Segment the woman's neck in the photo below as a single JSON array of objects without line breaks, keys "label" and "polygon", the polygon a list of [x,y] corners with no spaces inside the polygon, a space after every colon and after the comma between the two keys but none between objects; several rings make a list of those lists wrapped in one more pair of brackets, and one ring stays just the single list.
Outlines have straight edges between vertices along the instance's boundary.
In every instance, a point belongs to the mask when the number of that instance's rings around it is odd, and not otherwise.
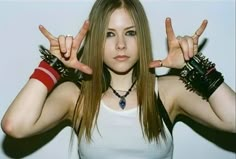
[{"label": "woman's neck", "polygon": [[132,70],[125,74],[121,74],[123,75],[115,73],[109,70],[111,77],[111,81],[110,85],[116,90],[123,90],[125,91],[129,89],[133,82],[132,80],[132,76],[133,70]]}]

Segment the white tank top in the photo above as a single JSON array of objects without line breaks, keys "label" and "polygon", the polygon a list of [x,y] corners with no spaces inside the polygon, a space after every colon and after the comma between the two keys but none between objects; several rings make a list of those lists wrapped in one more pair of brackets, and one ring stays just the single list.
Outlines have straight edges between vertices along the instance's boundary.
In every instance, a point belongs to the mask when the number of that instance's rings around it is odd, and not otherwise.
[{"label": "white tank top", "polygon": [[173,149],[173,143],[172,136],[163,120],[164,129],[166,137],[166,141],[161,135],[158,143],[154,142],[156,141],[150,142],[145,138],[143,136],[141,126],[139,120],[139,107],[135,108],[125,111],[116,111],[112,109],[107,106],[101,100],[100,110],[97,121],[97,127],[94,128],[92,132],[92,140],[89,144],[86,140],[84,136],[83,136],[79,145],[79,155],[80,159],[172,159]]}]

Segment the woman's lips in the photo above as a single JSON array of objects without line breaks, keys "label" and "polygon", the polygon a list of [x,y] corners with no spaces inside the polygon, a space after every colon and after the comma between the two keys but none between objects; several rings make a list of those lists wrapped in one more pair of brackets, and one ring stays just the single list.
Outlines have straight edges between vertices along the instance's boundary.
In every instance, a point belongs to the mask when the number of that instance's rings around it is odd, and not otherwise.
[{"label": "woman's lips", "polygon": [[123,55],[117,55],[119,56],[115,56],[114,59],[118,61],[122,61],[120,62],[125,61],[129,58],[129,56]]}]

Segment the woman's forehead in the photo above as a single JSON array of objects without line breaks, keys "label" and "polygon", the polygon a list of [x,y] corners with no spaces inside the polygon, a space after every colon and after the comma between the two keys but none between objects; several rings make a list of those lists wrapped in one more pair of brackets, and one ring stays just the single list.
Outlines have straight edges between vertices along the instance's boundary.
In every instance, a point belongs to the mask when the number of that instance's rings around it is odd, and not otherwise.
[{"label": "woman's forehead", "polygon": [[127,10],[123,8],[118,8],[120,9],[117,9],[111,14],[108,26],[109,28],[118,27],[129,27],[134,26],[134,23],[132,18]]}]

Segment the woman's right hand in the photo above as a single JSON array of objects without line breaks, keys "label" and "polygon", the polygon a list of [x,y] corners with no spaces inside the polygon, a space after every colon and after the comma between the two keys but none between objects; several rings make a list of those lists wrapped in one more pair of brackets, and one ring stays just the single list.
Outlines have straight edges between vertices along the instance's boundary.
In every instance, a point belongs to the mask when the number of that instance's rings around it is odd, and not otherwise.
[{"label": "woman's right hand", "polygon": [[85,21],[81,29],[77,35],[75,37],[71,36],[67,36],[61,35],[58,37],[53,36],[44,26],[40,25],[39,28],[39,29],[44,36],[49,40],[50,44],[50,52],[60,60],[66,66],[72,68],[77,69],[87,74],[92,74],[92,69],[88,66],[78,61],[77,56],[78,51],[85,36],[88,30],[89,26],[89,22],[87,21]]}]

